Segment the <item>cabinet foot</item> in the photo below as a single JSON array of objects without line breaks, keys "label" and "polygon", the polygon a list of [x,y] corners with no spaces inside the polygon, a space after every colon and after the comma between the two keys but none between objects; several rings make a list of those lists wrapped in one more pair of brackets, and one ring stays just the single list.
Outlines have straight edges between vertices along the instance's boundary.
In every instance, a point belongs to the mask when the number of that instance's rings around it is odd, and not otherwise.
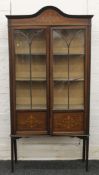
[{"label": "cabinet foot", "polygon": [[86,170],[88,173],[88,165],[89,161],[88,163],[89,151],[89,137],[90,136],[86,137]]},{"label": "cabinet foot", "polygon": [[15,159],[15,163],[17,163],[17,142],[15,138],[14,141],[14,151]]},{"label": "cabinet foot", "polygon": [[11,140],[11,172],[14,172],[14,142],[12,137]]},{"label": "cabinet foot", "polygon": [[86,149],[85,151],[86,145],[85,146],[86,143],[85,138],[83,138],[83,145],[82,158],[83,163],[85,160],[85,155]]}]

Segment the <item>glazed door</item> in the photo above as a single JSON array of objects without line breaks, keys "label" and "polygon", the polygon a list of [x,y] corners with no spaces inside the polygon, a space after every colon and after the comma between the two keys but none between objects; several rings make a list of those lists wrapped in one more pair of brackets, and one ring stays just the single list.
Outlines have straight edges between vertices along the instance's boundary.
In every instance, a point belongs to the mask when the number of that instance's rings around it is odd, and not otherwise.
[{"label": "glazed door", "polygon": [[48,131],[48,120],[49,115],[48,111],[49,101],[48,102],[49,97],[48,82],[49,84],[48,71],[48,56],[49,54],[47,49],[48,47],[48,34],[46,26],[45,28],[23,29],[17,29],[14,31],[14,35],[15,57],[15,77],[16,97],[16,101],[15,105],[16,111],[16,132],[21,134],[45,133],[49,132]]},{"label": "glazed door", "polygon": [[51,35],[51,44],[52,48],[51,61],[51,65],[53,65],[51,71],[51,93],[52,91],[51,100],[51,105],[52,129],[52,133],[57,134],[65,134],[70,132],[77,133],[83,133],[84,129],[84,99],[85,101],[84,93],[85,75],[84,77],[85,67],[84,69],[85,61],[85,30],[80,28],[76,28],[63,27],[59,28],[52,28]]}]

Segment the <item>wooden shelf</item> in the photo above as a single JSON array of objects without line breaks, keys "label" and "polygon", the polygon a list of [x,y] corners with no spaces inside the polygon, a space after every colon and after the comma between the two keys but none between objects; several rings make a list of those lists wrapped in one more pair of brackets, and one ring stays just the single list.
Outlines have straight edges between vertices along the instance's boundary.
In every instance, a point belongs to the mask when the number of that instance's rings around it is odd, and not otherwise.
[{"label": "wooden shelf", "polygon": [[31,107],[30,105],[23,105],[25,104],[22,105],[16,104],[16,110],[32,110],[30,109],[39,110],[46,110],[47,109],[45,105],[40,105],[42,104],[35,105]]},{"label": "wooden shelf", "polygon": [[47,109],[46,105],[38,104],[36,105],[32,105],[32,109],[36,109],[40,110],[43,109]]},{"label": "wooden shelf", "polygon": [[[67,57],[67,59],[69,55],[71,57],[72,56],[83,56],[84,58],[85,54],[83,53],[69,53],[68,55],[67,51],[66,53],[58,52],[53,53],[54,56],[68,56]],[[57,58],[58,57],[56,57],[56,58]],[[65,57],[65,58],[66,58],[66,57]]]},{"label": "wooden shelf", "polygon": [[16,110],[27,110],[31,109],[30,105],[25,104],[27,105],[23,104],[16,104]]},{"label": "wooden shelf", "polygon": [[[85,54],[83,53],[69,53],[70,54],[68,55],[68,53],[56,52],[57,53],[53,53],[53,56],[70,56],[70,57],[73,56],[83,56],[84,58]],[[15,53],[16,56],[25,56],[25,58],[28,58],[26,56],[28,56],[29,58],[30,54],[30,53],[25,53],[21,52],[23,53]],[[32,56],[34,55],[35,56],[40,56],[38,55],[46,56],[46,53],[44,52],[39,52],[35,53],[31,53]],[[65,57],[65,58],[66,58],[67,57]]]},{"label": "wooden shelf", "polygon": [[53,106],[53,110],[68,110],[68,105],[60,104],[54,104]]},{"label": "wooden shelf", "polygon": [[54,78],[53,81],[58,81],[71,82],[75,82],[84,81],[84,79],[83,78],[79,78],[75,79],[75,78],[70,79],[58,77],[56,78]]},{"label": "wooden shelf", "polygon": [[69,108],[71,110],[84,110],[84,105],[77,105],[79,104],[71,105],[70,103]]},{"label": "wooden shelf", "polygon": [[[47,81],[45,78],[41,77],[42,78],[38,77],[34,77],[30,79],[31,78],[19,77],[15,79],[17,80],[15,81],[21,81],[19,82],[24,81]],[[83,81],[85,80],[81,78],[77,79],[73,79],[59,78],[54,78],[53,81],[57,81],[61,82],[59,81],[70,82],[68,81],[72,82],[76,82]]]},{"label": "wooden shelf", "polygon": [[[29,58],[30,54],[30,53],[26,53],[20,52],[19,53],[15,53],[16,56],[20,56],[20,57],[24,56],[24,58],[28,58]],[[35,53],[31,53],[31,55],[33,56],[37,56],[42,55],[40,56],[46,56],[46,53],[44,52],[39,52]],[[27,56],[28,57],[26,57],[26,56]],[[44,58],[45,57],[43,57],[43,58]]]},{"label": "wooden shelf", "polygon": [[30,79],[31,78],[19,77],[15,79],[17,80],[15,81],[46,81],[46,78],[44,77],[40,77],[42,78],[38,77],[33,77]]},{"label": "wooden shelf", "polygon": [[82,105],[74,104],[76,105],[70,105],[70,103],[68,107],[68,105],[60,104],[54,104],[53,109],[54,110],[84,110],[84,106]]}]

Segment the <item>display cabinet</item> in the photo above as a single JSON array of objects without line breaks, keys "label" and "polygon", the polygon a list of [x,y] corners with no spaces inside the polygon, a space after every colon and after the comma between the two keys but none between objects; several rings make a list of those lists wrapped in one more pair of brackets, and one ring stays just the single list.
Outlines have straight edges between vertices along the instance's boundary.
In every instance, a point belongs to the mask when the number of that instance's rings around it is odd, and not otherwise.
[{"label": "display cabinet", "polygon": [[57,135],[62,135],[76,137],[83,139],[83,160],[86,160],[86,170],[88,170],[88,160],[89,138],[89,115],[90,93],[90,51],[91,29],[91,21],[92,15],[69,15],[65,14],[61,11],[55,7],[48,6],[43,8],[35,14],[31,15],[15,16],[7,16],[8,20],[9,38],[9,54],[10,76],[10,97],[11,119],[11,158],[12,172],[14,169],[14,158],[17,162],[17,146],[16,139],[24,137],[31,137],[35,135],[47,134],[52,136]]}]

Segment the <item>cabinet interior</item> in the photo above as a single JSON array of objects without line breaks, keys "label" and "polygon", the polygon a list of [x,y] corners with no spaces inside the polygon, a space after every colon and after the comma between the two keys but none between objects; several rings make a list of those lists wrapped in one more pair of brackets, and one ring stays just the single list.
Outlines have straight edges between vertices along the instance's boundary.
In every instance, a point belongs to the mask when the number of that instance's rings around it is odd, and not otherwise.
[{"label": "cabinet interior", "polygon": [[[53,110],[65,110],[80,109],[84,109],[84,61],[85,57],[84,50],[84,31],[76,29],[54,29],[52,35],[53,43],[52,47],[53,47],[52,51],[53,67],[52,81],[53,101]],[[47,62],[46,47],[47,49],[46,42],[46,32],[42,29],[33,30],[20,30],[16,31],[15,36],[15,45],[16,67],[16,109],[46,109],[47,107],[47,84],[46,86],[47,80],[47,65],[46,67]]]}]

